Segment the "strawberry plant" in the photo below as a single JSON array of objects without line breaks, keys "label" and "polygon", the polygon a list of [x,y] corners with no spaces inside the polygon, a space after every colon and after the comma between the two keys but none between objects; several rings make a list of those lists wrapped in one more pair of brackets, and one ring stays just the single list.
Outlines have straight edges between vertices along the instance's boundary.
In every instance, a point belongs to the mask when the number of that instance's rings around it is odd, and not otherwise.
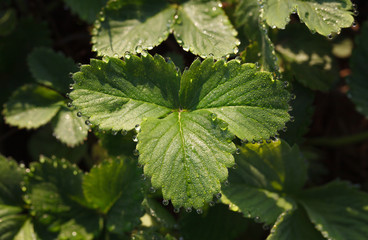
[{"label": "strawberry plant", "polygon": [[0,38],[1,97],[3,119],[0,123],[0,240],[99,239],[253,239],[284,240],[305,239],[364,240],[368,234],[367,156],[366,150],[368,106],[365,62],[368,58],[368,24],[363,13],[367,12],[366,3],[354,4],[349,0],[230,0],[221,2],[216,0],[95,0],[15,1],[9,0],[1,3]]}]

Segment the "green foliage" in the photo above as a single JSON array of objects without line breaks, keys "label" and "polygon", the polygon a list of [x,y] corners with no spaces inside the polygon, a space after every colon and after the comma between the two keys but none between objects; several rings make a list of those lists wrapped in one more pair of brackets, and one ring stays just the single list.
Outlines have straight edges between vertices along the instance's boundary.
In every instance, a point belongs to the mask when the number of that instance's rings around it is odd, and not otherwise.
[{"label": "green foliage", "polygon": [[233,28],[223,10],[219,1],[200,1],[194,0],[188,1],[182,4],[170,4],[165,0],[161,0],[149,1],[144,0],[140,1],[120,1],[110,2],[106,7],[102,15],[95,24],[93,41],[94,45],[93,48],[99,55],[118,56],[124,56],[125,52],[136,53],[141,53],[145,48],[149,50],[158,45],[166,39],[171,31],[174,33],[178,43],[182,46],[185,51],[190,51],[195,54],[204,57],[212,56],[215,58],[220,58],[232,53],[237,53],[240,42],[234,37],[237,33]]},{"label": "green foliage", "polygon": [[289,15],[294,12],[297,13],[301,21],[309,28],[311,32],[317,32],[322,35],[327,36],[333,33],[340,33],[342,27],[343,28],[350,27],[354,21],[351,10],[352,10],[352,4],[350,0],[309,0],[305,1],[301,0],[287,0],[283,1],[273,0],[263,0],[261,4],[264,10],[264,17],[268,25],[274,28],[279,28],[284,29],[289,20]]},{"label": "green foliage", "polygon": [[71,0],[64,0],[67,5],[71,8],[72,12],[76,13],[82,19],[88,22],[89,23],[91,23],[96,20],[98,14],[101,10],[102,7],[104,7],[108,0],[81,0],[77,1]]},{"label": "green foliage", "polygon": [[353,52],[353,54],[350,60],[350,65],[352,70],[352,74],[347,80],[350,88],[348,95],[355,104],[358,111],[367,117],[368,115],[368,100],[366,92],[368,85],[366,79],[367,73],[368,71],[365,66],[365,62],[368,57],[368,48],[366,44],[368,37],[368,22],[365,22],[362,27],[361,33],[356,39],[356,47]]},{"label": "green foliage", "polygon": [[[231,143],[232,135],[228,133],[227,129],[241,139],[268,139],[278,131],[290,117],[287,113],[289,95],[280,82],[273,80],[269,73],[257,72],[254,65],[249,64],[241,65],[236,61],[226,62],[222,60],[215,62],[209,58],[202,63],[198,60],[180,77],[173,63],[166,63],[162,57],[147,54],[140,58],[133,56],[126,57],[125,62],[111,57],[108,62],[93,60],[89,66],[82,66],[81,71],[74,75],[74,90],[70,95],[75,106],[85,115],[89,117],[89,121],[101,129],[117,131],[121,130],[142,129],[137,138],[141,141],[137,147],[140,155],[139,162],[145,165],[144,173],[152,177],[153,188],[162,188],[164,198],[172,201],[175,206],[194,207],[199,208],[212,199],[212,195],[220,191],[220,183],[228,177],[226,167],[233,166],[233,158],[231,154],[235,151],[235,146]],[[208,153],[213,156],[212,164],[205,160]],[[160,167],[169,164],[173,169]],[[193,174],[193,169],[197,169],[197,174]],[[212,142],[211,146],[205,143]]]}]

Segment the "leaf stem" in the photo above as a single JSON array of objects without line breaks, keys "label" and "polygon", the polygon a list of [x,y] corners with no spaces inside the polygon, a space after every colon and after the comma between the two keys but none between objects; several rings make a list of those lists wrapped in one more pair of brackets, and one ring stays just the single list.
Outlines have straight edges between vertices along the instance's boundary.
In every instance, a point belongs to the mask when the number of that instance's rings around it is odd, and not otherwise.
[{"label": "leaf stem", "polygon": [[364,140],[368,139],[368,131],[364,131],[366,132],[363,132],[351,135],[339,137],[325,137],[313,138],[308,140],[308,143],[312,145],[322,146],[337,147],[343,145],[350,145],[358,143]]}]

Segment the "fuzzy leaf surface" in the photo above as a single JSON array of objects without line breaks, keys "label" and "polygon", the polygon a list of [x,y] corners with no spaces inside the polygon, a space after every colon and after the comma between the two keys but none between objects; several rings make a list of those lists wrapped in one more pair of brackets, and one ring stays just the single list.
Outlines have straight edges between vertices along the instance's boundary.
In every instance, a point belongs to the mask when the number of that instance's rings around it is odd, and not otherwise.
[{"label": "fuzzy leaf surface", "polygon": [[141,187],[140,174],[134,162],[129,159],[122,160],[120,159],[112,159],[114,160],[105,161],[97,167],[91,169],[90,173],[84,176],[83,183],[83,191],[86,198],[92,206],[107,215],[107,225],[108,229],[113,229],[113,232],[123,234],[123,232],[131,230],[139,220],[142,214],[141,207],[141,203],[143,200],[143,195],[141,191]]},{"label": "fuzzy leaf surface", "polygon": [[323,186],[310,189],[305,191],[299,196],[299,200],[306,210],[309,217],[319,231],[327,238],[336,240],[353,239],[365,239],[368,234],[368,194],[353,188],[345,182],[334,181]]},{"label": "fuzzy leaf surface", "polygon": [[285,142],[278,141],[273,143],[265,144],[248,144],[240,148],[240,154],[236,156],[237,169],[230,171],[229,178],[230,185],[224,188],[223,191],[226,196],[233,204],[237,205],[244,214],[254,217],[267,224],[273,224],[282,212],[292,209],[295,204],[295,202],[285,194],[299,191],[306,181],[307,171],[304,159],[301,155],[297,146],[291,147]]},{"label": "fuzzy leaf surface", "polygon": [[289,240],[293,239],[304,240],[324,240],[325,238],[316,230],[314,226],[310,221],[304,209],[298,207],[298,209],[287,211],[282,213],[278,218],[275,224],[271,229],[271,233],[266,240]]},{"label": "fuzzy leaf surface", "polygon": [[98,125],[100,129],[112,130],[116,131],[123,130],[131,130],[145,118],[152,117],[156,118],[161,117],[170,112],[174,108],[178,107],[178,99],[177,94],[179,87],[180,78],[176,72],[174,64],[167,64],[163,58],[157,55],[153,58],[150,54],[146,57],[140,58],[132,56],[124,61],[112,58],[107,63],[99,60],[91,60],[91,65],[86,65],[81,67],[81,71],[75,74],[73,78],[77,82],[74,85],[74,91],[70,95],[74,105],[85,115],[89,117],[92,124]]},{"label": "fuzzy leaf surface", "polygon": [[55,117],[52,122],[53,128],[53,135],[59,140],[69,146],[74,147],[78,145],[83,142],[83,140],[87,138],[88,132],[89,127],[85,123],[85,118],[81,117],[77,117],[77,111],[66,108],[68,107],[63,106]]},{"label": "fuzzy leaf surface", "polygon": [[227,177],[227,167],[231,167],[235,162],[231,153],[235,151],[235,145],[231,142],[232,136],[227,131],[223,131],[219,126],[224,123],[218,120],[212,121],[210,112],[174,112],[165,118],[161,119],[146,121],[142,123],[141,133],[138,136],[139,142],[136,148],[140,151],[139,163],[144,165],[144,173],[149,176],[152,176],[151,181],[154,188],[162,188],[163,197],[168,200],[170,199],[175,207],[192,207],[199,208],[203,206],[205,202],[211,201],[214,194],[218,193],[221,188],[221,184]]},{"label": "fuzzy leaf surface", "polygon": [[293,11],[297,12],[299,17],[312,32],[317,32],[322,35],[327,36],[332,33],[336,33],[341,31],[341,28],[346,28],[351,26],[354,20],[351,10],[352,10],[352,4],[350,0],[305,0],[307,1],[299,0],[286,0],[282,1],[278,0],[264,0],[263,3],[264,13],[264,17],[268,25],[284,29],[287,23],[290,21],[289,16]]},{"label": "fuzzy leaf surface", "polygon": [[367,78],[368,70],[366,67],[365,61],[368,59],[368,49],[367,45],[368,37],[368,22],[366,21],[363,25],[361,29],[361,33],[356,39],[356,46],[353,52],[352,56],[350,60],[350,64],[352,72],[352,74],[347,80],[349,87],[350,87],[348,95],[355,104],[358,111],[368,117],[368,95],[366,94],[368,89],[368,85]]},{"label": "fuzzy leaf surface", "polygon": [[106,8],[103,17],[97,20],[94,31],[96,32],[93,38],[94,46],[94,50],[98,52],[98,55],[105,55],[112,56],[116,54],[123,56],[125,52],[139,53],[144,49],[150,49],[158,45],[168,37],[174,19],[175,9],[164,0],[152,0],[148,1],[118,1],[109,3]]},{"label": "fuzzy leaf surface", "polygon": [[45,87],[34,84],[28,84],[30,85],[25,85],[16,90],[6,104],[3,113],[5,117],[5,120],[8,124],[16,126],[20,128],[28,128],[26,129],[36,128],[49,122],[56,114],[59,110],[65,99],[58,93],[52,90]]},{"label": "fuzzy leaf surface", "polygon": [[69,91],[69,84],[72,83],[69,73],[78,71],[78,69],[73,60],[64,56],[60,53],[55,53],[52,49],[46,48],[37,48],[31,52],[28,57],[28,64],[31,72],[36,81],[41,84],[51,88],[57,91],[62,94],[64,94]]},{"label": "fuzzy leaf surface", "polygon": [[198,59],[191,65],[188,71],[184,72],[181,80],[180,97],[182,107],[187,109],[196,110],[205,110],[211,112],[229,124],[229,130],[241,139],[253,140],[268,139],[276,134],[278,130],[282,129],[285,122],[289,120],[290,116],[287,112],[290,95],[284,88],[281,82],[273,80],[271,74],[267,72],[258,72],[254,64],[241,64],[236,61],[231,61],[226,63],[222,60],[215,62],[211,59],[207,59],[201,63]]},{"label": "fuzzy leaf surface", "polygon": [[[290,95],[279,81],[273,80],[270,73],[258,72],[253,64],[241,64],[236,61],[227,62],[220,60],[216,62],[211,58],[201,63],[198,59],[181,77],[171,62],[166,63],[162,57],[148,54],[140,57],[132,56],[123,60],[111,58],[106,62],[92,59],[90,66],[82,66],[81,71],[74,75],[74,90],[70,95],[76,108],[95,125],[102,129],[117,131],[133,129],[138,124],[142,124],[138,138],[140,142],[137,148],[141,154],[139,162],[146,165],[144,170],[147,175],[152,177],[152,183],[155,188],[163,187],[163,194],[167,200],[171,199],[175,206],[194,207],[198,208],[211,199],[213,194],[220,191],[220,183],[226,179],[227,175],[226,167],[231,166],[233,162],[232,154],[235,150],[231,142],[234,132],[238,137],[252,139],[267,139],[278,131],[290,117],[287,112]],[[160,173],[153,169],[163,164],[163,160],[171,162],[175,168],[166,170]],[[213,167],[207,162],[208,155],[213,155]],[[189,172],[200,167],[203,173],[193,174]],[[199,128],[194,134],[191,128]],[[164,151],[168,146],[173,146],[170,150]],[[203,183],[198,177],[203,174]],[[166,181],[174,184],[167,187]],[[178,143],[175,147],[172,141]],[[204,142],[214,143],[208,145]]]},{"label": "fuzzy leaf surface", "polygon": [[177,18],[173,27],[175,37],[184,50],[189,51],[204,58],[212,56],[217,59],[232,53],[237,53],[238,49],[236,46],[240,44],[235,36],[237,32],[232,26],[223,9],[219,7],[220,1],[195,1],[191,0],[184,3],[178,7]]},{"label": "fuzzy leaf surface", "polygon": [[64,0],[65,3],[71,8],[72,12],[76,13],[82,19],[88,22],[89,23],[93,23],[93,22],[96,18],[98,13],[100,12],[102,7],[105,6],[108,0],[80,0],[76,1],[72,0]]}]

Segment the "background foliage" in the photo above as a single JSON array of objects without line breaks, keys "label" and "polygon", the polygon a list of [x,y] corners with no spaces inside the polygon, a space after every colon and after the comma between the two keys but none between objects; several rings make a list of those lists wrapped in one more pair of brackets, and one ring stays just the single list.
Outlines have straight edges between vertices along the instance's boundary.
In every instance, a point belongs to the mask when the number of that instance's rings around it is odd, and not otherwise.
[{"label": "background foliage", "polygon": [[67,0],[5,0],[0,3],[0,98],[2,117],[0,123],[0,240],[69,239],[217,239],[309,239],[364,240],[368,234],[368,131],[367,70],[365,66],[368,59],[368,38],[367,5],[365,1],[336,0],[322,1],[230,0],[226,1],[206,0],[88,0],[73,1]]}]

